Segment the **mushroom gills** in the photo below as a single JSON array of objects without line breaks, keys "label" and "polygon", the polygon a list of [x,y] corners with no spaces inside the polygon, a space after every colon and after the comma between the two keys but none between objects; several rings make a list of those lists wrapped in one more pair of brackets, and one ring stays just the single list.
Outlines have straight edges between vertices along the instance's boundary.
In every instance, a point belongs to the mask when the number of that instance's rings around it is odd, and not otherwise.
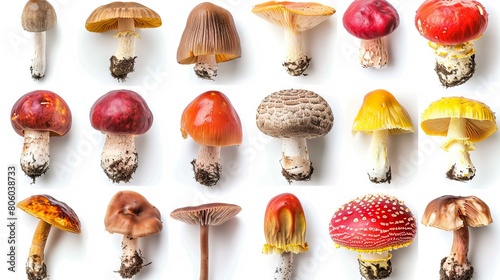
[{"label": "mushroom gills", "polygon": [[45,131],[25,130],[24,135],[24,142],[23,149],[20,161],[21,168],[25,173],[28,176],[35,182],[35,179],[45,173],[46,173],[49,167],[49,161],[50,157],[49,152],[50,131]]},{"label": "mushroom gills", "polygon": [[383,279],[388,278],[392,272],[391,257],[393,256],[387,251],[379,253],[362,253],[358,255],[358,261],[360,273],[364,278],[368,280]]},{"label": "mushroom gills", "polygon": [[462,44],[448,46],[435,43],[429,42],[430,47],[434,49],[436,63],[435,70],[442,85],[447,88],[457,86],[465,83],[472,77],[475,71],[475,51],[471,42],[467,42]]}]

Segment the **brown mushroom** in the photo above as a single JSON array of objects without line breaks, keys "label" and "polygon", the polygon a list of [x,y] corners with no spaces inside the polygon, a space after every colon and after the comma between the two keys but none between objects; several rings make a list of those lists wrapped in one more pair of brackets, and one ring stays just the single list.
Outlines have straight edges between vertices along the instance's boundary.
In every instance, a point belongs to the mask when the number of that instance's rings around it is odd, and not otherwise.
[{"label": "brown mushroom", "polygon": [[209,273],[209,226],[217,226],[222,224],[236,215],[241,211],[241,207],[233,204],[219,203],[211,203],[195,206],[190,206],[177,209],[171,212],[170,216],[175,219],[193,225],[200,225],[200,252],[201,256],[200,265],[200,280],[207,280]]},{"label": "brown mushroom", "polygon": [[119,272],[122,278],[130,278],[140,272],[144,266],[151,264],[149,263],[144,264],[144,258],[140,249],[138,249],[138,239],[143,237],[150,236],[157,234],[161,231],[163,227],[159,210],[149,202],[145,197],[138,193],[133,191],[118,191],[112,198],[108,206],[104,221],[105,227],[108,232],[113,233],[123,234],[121,265]]}]

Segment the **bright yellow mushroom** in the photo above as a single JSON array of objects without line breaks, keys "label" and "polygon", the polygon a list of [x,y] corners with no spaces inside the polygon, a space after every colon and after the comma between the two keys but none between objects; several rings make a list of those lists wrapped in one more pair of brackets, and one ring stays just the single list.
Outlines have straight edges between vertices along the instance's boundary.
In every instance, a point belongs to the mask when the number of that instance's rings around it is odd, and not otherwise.
[{"label": "bright yellow mushroom", "polygon": [[387,154],[388,136],[397,134],[410,133],[414,131],[411,119],[405,108],[401,105],[391,93],[386,90],[381,89],[377,89],[366,94],[362,105],[358,112],[353,124],[353,133],[362,132],[372,135],[369,151],[367,171],[370,182],[379,183],[390,182],[392,176],[390,163]]}]

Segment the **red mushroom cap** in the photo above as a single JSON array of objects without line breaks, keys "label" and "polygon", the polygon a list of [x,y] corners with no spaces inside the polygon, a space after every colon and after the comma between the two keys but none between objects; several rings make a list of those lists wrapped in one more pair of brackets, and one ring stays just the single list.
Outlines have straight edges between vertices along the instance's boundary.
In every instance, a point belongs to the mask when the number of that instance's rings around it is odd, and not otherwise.
[{"label": "red mushroom cap", "polygon": [[482,4],[473,0],[449,0],[445,1],[441,0],[427,0],[416,10],[415,23],[417,29],[423,37],[432,42],[444,45],[455,45],[476,39],[482,35],[488,24],[488,14]]},{"label": "red mushroom cap", "polygon": [[69,107],[65,101],[58,95],[52,91],[44,90],[35,90],[23,95],[14,105],[11,111],[11,123],[17,134],[24,136],[24,131],[26,130],[49,131],[51,136],[63,136],[70,130],[72,123],[72,115]]},{"label": "red mushroom cap", "polygon": [[229,146],[242,144],[242,128],[240,119],[236,111],[227,97],[222,93],[218,91],[207,91],[195,98],[183,111],[181,119],[181,132],[184,139],[189,135],[196,142],[201,145],[208,146]]},{"label": "red mushroom cap", "polygon": [[400,19],[397,10],[388,2],[384,0],[354,0],[346,10],[343,16],[343,24],[345,29],[352,35],[360,39],[367,40],[380,38],[390,34],[399,26]]},{"label": "red mushroom cap", "polygon": [[108,92],[97,100],[92,107],[90,112],[91,126],[97,130],[108,133],[135,135],[143,134],[149,130],[153,122],[153,115],[144,99],[137,93],[133,91],[121,89]]},{"label": "red mushroom cap", "polygon": [[407,246],[411,244],[416,234],[417,226],[415,218],[408,207],[401,201],[394,197],[381,194],[370,194],[365,196],[356,198],[340,207],[334,214],[331,220],[329,228],[331,239],[339,246],[362,252],[381,252]]}]

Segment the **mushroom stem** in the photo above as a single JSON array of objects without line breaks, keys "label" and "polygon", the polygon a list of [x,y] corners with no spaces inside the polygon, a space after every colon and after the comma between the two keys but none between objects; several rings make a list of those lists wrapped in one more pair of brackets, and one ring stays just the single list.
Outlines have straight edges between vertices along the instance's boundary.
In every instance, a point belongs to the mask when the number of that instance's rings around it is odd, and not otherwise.
[{"label": "mushroom stem", "polygon": [[49,158],[50,160],[49,150],[50,132],[46,131],[24,130],[24,142],[20,162],[21,167],[25,174],[31,178],[32,178],[34,184],[36,178],[39,177],[47,171],[49,167]]},{"label": "mushroom stem", "polygon": [[115,183],[122,181],[125,182],[129,182],[132,177],[132,175],[136,170],[138,166],[138,155],[135,146],[135,136],[133,135],[107,133],[105,142],[101,156],[101,166],[107,176]]},{"label": "mushroom stem", "polygon": [[110,67],[111,75],[115,78],[121,81],[125,80],[128,74],[129,73],[134,71],[135,57],[135,40],[138,35],[135,31],[135,26],[133,18],[119,18],[118,21],[118,32],[115,36],[115,38],[118,38],[118,46],[114,56],[110,57]]},{"label": "mushroom stem", "polygon": [[46,32],[44,31],[42,32],[34,32],[34,53],[30,69],[33,80],[38,80],[43,77],[44,77],[46,68]]},{"label": "mushroom stem", "polygon": [[200,78],[208,80],[215,80],[212,78],[217,76],[218,65],[216,61],[215,55],[200,55],[197,59],[194,69],[195,74]]},{"label": "mushroom stem", "polygon": [[312,164],[309,159],[309,155],[307,147],[307,138],[282,138],[282,158],[281,162],[282,168],[282,173],[289,183],[293,180],[300,181],[305,181],[310,179],[313,172]]},{"label": "mushroom stem", "polygon": [[468,140],[466,128],[466,118],[450,118],[449,128],[448,129],[447,140],[443,146],[443,149],[448,152],[449,158],[449,169],[446,174],[447,178],[460,181],[467,181],[472,179],[475,175],[476,168],[474,166],[470,158],[469,151],[475,150],[475,145]]},{"label": "mushroom stem", "polygon": [[298,76],[303,75],[304,71],[308,68],[311,58],[307,57],[304,51],[303,36],[303,32],[295,31],[289,28],[285,29],[285,36],[284,43],[286,47],[286,57],[283,65],[288,73],[293,76]]},{"label": "mushroom stem", "polygon": [[393,257],[387,250],[382,252],[368,253],[367,252],[358,254],[358,261],[359,265],[360,273],[365,279],[369,280],[380,279],[384,279],[389,277],[392,271],[392,267],[390,259]]},{"label": "mushroom stem", "polygon": [[451,251],[448,257],[443,258],[441,262],[440,279],[445,280],[460,279],[462,280],[471,279],[473,274],[473,268],[467,257],[468,253],[469,239],[469,233],[468,226],[464,220],[464,226],[457,230],[453,230],[453,241]]},{"label": "mushroom stem", "polygon": [[368,40],[361,40],[360,44],[359,53],[359,57],[362,67],[367,68],[371,67],[379,69],[387,66],[389,59],[388,49],[387,46],[386,37],[384,37]]},{"label": "mushroom stem", "polygon": [[122,253],[120,270],[118,272],[122,278],[131,278],[142,270],[143,267],[149,265],[150,263],[144,265],[144,258],[138,246],[138,238],[133,238],[124,234],[122,242]]},{"label": "mushroom stem", "polygon": [[437,74],[442,85],[447,88],[463,84],[471,78],[475,71],[475,51],[473,47],[473,43],[469,41],[461,44],[447,46],[431,42],[429,42],[429,46],[434,50],[436,65],[434,70]]},{"label": "mushroom stem", "polygon": [[203,185],[210,187],[216,185],[220,178],[221,165],[220,164],[220,157],[221,147],[200,145],[199,152],[197,158],[191,162],[195,176],[196,181]]},{"label": "mushroom stem", "polygon": [[368,164],[367,171],[369,179],[374,183],[383,183],[385,182],[390,183],[391,179],[391,169],[387,154],[388,146],[388,130],[377,130],[372,133],[372,138],[370,143],[368,159]]},{"label": "mushroom stem", "polygon": [[291,252],[283,252],[280,256],[277,268],[276,269],[274,275],[274,280],[290,280],[292,276],[293,268],[293,253]]},{"label": "mushroom stem", "polygon": [[26,266],[26,272],[29,280],[43,280],[48,279],[46,268],[44,261],[44,251],[47,239],[49,235],[51,229],[51,225],[43,220],[39,220],[38,224],[34,233],[28,259]]},{"label": "mushroom stem", "polygon": [[200,253],[201,257],[200,262],[200,280],[208,280],[209,272],[209,225],[200,225]]}]

